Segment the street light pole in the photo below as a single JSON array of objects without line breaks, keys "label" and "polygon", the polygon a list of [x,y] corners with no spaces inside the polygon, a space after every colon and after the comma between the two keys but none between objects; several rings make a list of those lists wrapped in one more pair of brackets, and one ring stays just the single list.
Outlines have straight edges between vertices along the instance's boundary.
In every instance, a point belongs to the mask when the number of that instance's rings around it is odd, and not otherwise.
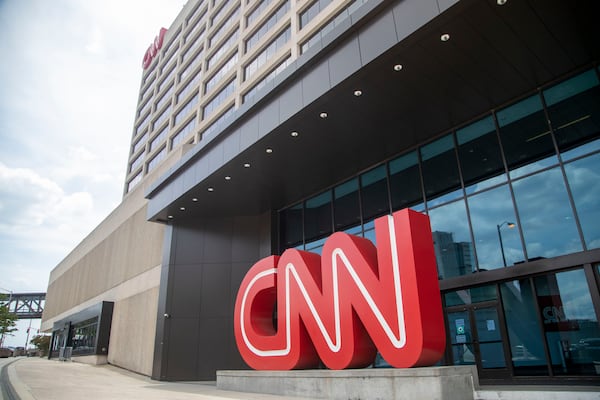
[{"label": "street light pole", "polygon": [[500,228],[506,223],[509,228],[513,228],[515,225],[514,223],[506,221],[505,221],[500,224],[497,224],[497,230],[500,244],[503,262],[504,267],[507,267],[506,260],[503,246],[503,242]]}]

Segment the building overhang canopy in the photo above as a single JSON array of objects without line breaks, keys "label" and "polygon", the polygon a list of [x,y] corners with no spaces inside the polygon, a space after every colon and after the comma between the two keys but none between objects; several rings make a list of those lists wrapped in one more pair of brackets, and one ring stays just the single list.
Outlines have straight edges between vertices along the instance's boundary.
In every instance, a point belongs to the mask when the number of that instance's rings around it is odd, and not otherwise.
[{"label": "building overhang canopy", "polygon": [[[600,43],[597,38],[598,3],[593,1],[509,0],[502,6],[495,0],[462,0],[444,10],[425,10],[444,1],[399,1],[376,1],[348,22],[347,26],[337,28],[315,49],[304,55],[276,80],[257,102],[240,107],[235,122],[217,136],[199,144],[149,190],[149,219],[162,222],[190,216],[253,215],[285,207],[427,141],[446,133],[452,128],[471,121],[517,97],[530,94],[538,87],[598,61]],[[392,36],[398,41],[370,60],[368,52],[385,46]]]}]

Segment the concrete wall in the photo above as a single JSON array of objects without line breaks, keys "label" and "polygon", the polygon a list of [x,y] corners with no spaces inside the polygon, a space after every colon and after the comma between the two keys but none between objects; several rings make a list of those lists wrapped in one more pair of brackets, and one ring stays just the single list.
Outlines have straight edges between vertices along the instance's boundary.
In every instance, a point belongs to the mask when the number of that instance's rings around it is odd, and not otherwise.
[{"label": "concrete wall", "polygon": [[152,369],[156,323],[156,313],[159,289],[156,287],[117,302],[114,307],[108,358],[109,363],[147,375],[151,375]]}]

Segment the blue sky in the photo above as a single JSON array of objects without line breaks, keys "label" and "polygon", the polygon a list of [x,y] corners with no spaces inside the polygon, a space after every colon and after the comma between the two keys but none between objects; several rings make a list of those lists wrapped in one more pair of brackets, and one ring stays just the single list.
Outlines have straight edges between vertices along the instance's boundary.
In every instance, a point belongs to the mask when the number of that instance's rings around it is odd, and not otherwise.
[{"label": "blue sky", "polygon": [[[46,291],[50,271],[101,221],[116,207],[121,200],[130,139],[142,70],[141,65],[143,54],[162,26],[168,28],[184,4],[184,0],[104,0],[100,1],[64,0],[0,0],[0,157],[0,292],[21,292]],[[24,345],[24,332],[29,322],[22,321],[17,337],[7,339],[7,345]],[[36,330],[40,321],[33,321]]]}]

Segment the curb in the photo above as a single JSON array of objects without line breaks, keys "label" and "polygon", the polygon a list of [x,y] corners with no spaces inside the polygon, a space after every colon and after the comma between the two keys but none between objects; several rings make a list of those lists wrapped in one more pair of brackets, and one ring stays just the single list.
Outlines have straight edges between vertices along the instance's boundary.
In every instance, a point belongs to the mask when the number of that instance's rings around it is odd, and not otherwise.
[{"label": "curb", "polygon": [[30,392],[28,387],[20,380],[16,371],[15,363],[21,360],[16,360],[6,365],[3,371],[4,381],[7,387],[7,391],[9,395],[9,400],[36,400]]}]

